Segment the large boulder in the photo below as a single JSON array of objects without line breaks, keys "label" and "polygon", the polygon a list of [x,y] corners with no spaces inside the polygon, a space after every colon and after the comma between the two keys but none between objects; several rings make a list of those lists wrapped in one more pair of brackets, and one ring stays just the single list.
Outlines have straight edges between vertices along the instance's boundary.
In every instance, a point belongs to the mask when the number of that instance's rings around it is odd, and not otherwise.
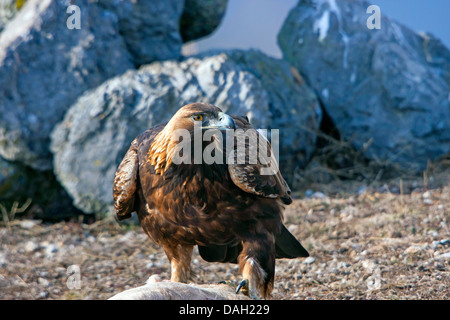
[{"label": "large boulder", "polygon": [[298,168],[302,168],[306,166],[315,150],[316,140],[318,131],[322,120],[322,112],[317,98],[314,92],[305,82],[298,72],[283,60],[272,58],[256,50],[230,50],[225,52],[235,63],[259,79],[268,96],[268,114],[263,128],[272,129],[280,129],[280,162],[283,173],[287,181],[292,182],[294,171]]},{"label": "large boulder", "polygon": [[67,0],[29,0],[14,19],[8,23],[0,36],[0,132],[0,155],[8,160],[19,161],[39,170],[47,170],[51,168],[51,156],[49,150],[49,135],[55,124],[61,120],[66,110],[84,90],[97,86],[107,79],[134,67],[124,42],[118,31],[118,21],[115,15],[86,0],[77,2],[81,11],[81,29],[68,29],[66,22],[70,15],[66,11],[73,1]]},{"label": "large boulder", "polygon": [[[52,149],[54,156],[54,168],[58,179],[74,200],[74,204],[86,213],[108,214],[112,206],[112,183],[116,169],[132,140],[146,129],[168,120],[183,105],[194,102],[209,102],[232,114],[247,115],[252,123],[258,128],[270,128],[275,122],[282,133],[285,128],[295,126],[306,129],[291,132],[296,137],[291,147],[291,157],[297,158],[299,153],[305,152],[300,158],[310,156],[314,147],[315,139],[309,130],[313,131],[318,129],[317,102],[312,93],[298,83],[287,65],[281,61],[269,58],[258,52],[237,52],[231,53],[222,53],[189,58],[182,62],[172,61],[156,62],[142,67],[137,71],[131,71],[107,81],[97,88],[86,93],[69,109],[62,123],[57,126],[52,134]],[[276,80],[260,79],[255,74],[267,68],[272,70],[272,76],[281,78]],[[295,97],[305,92],[306,97]],[[282,148],[286,148],[281,140]]]},{"label": "large boulder", "polygon": [[98,4],[114,13],[118,18],[118,25],[120,34],[122,35],[129,51],[132,55],[134,64],[138,66],[158,60],[178,59],[181,55],[181,47],[183,42],[180,34],[179,23],[184,7],[184,0],[157,0],[147,1],[115,0],[101,0]]},{"label": "large boulder", "polygon": [[226,11],[228,0],[211,0],[207,1],[201,0],[185,0],[184,10],[179,22],[180,26],[180,31],[183,42],[186,42],[198,39],[206,36],[212,33],[219,25]]},{"label": "large boulder", "polygon": [[[72,217],[82,212],[73,207],[72,200],[57,181],[52,171],[37,171],[30,168],[19,163],[15,163],[5,160],[0,157],[0,203],[11,216],[8,218],[13,218],[13,207],[20,208],[24,208],[25,203],[30,203],[26,208],[26,212],[31,211],[34,218],[49,220],[58,220]],[[19,215],[15,213],[15,218]],[[2,218],[0,212],[0,220]]]},{"label": "large boulder", "polygon": [[2,31],[8,22],[8,21],[12,20],[17,13],[21,8],[23,6],[24,0],[19,1],[15,0],[3,0],[1,1],[0,2],[0,32]]},{"label": "large boulder", "polygon": [[138,65],[164,59],[178,59],[181,55],[182,40],[179,31],[179,19],[183,10],[184,0],[162,0],[148,1],[114,0],[101,1],[81,0],[75,3],[80,10],[80,29],[69,28],[78,11],[68,10],[73,1],[67,0],[29,0],[18,13],[16,17],[8,23],[0,36],[0,140],[0,156],[11,161],[21,162],[38,170],[51,170],[51,155],[49,151],[49,136],[55,124],[61,121],[65,112],[85,90],[98,86],[106,80]]},{"label": "large boulder", "polygon": [[309,0],[300,2],[291,11],[279,34],[278,41],[285,59],[295,66],[318,95],[326,111],[344,139],[350,141],[355,148],[364,151],[367,158],[386,164],[394,163],[408,169],[421,170],[425,168],[428,161],[450,152],[450,52],[439,40],[429,34],[419,34],[381,14],[381,29],[368,29],[367,20],[371,15],[365,13],[370,4],[365,1],[335,0]]}]

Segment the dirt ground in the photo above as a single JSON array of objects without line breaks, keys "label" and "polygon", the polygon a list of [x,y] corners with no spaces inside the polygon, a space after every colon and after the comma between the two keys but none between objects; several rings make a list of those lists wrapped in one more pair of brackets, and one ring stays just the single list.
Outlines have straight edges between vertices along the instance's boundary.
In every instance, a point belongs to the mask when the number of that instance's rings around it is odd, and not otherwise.
[{"label": "dirt ground", "polygon": [[[420,179],[409,181],[398,180],[375,187],[358,184],[311,185],[308,190],[296,194],[296,201],[285,209],[285,222],[288,228],[310,252],[311,257],[305,259],[277,260],[273,299],[450,299],[450,192],[449,179],[445,179],[438,187],[430,187]],[[169,279],[170,267],[163,251],[152,243],[138,226],[131,224],[120,224],[110,218],[88,224],[77,220],[50,224],[30,219],[18,219],[0,227],[0,299],[106,299],[126,289],[142,285],[152,275],[157,274],[163,279]],[[222,280],[228,280],[237,284],[241,279],[236,265],[204,262],[195,251],[192,263],[193,283],[216,283]]]}]

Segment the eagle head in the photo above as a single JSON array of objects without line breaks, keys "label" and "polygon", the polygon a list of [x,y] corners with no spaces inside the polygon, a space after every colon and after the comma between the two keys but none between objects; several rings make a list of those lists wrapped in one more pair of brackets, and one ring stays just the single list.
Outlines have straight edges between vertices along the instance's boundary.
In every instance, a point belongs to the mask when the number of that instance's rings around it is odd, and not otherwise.
[{"label": "eagle head", "polygon": [[172,164],[172,158],[177,149],[176,146],[180,141],[174,138],[174,134],[179,130],[187,130],[190,134],[193,142],[195,129],[198,128],[202,130],[215,129],[219,130],[236,129],[236,125],[232,117],[226,114],[219,108],[213,105],[204,103],[195,103],[182,106],[169,121],[164,128],[155,138],[148,152],[148,161],[154,166],[157,173],[162,175],[167,168]]}]

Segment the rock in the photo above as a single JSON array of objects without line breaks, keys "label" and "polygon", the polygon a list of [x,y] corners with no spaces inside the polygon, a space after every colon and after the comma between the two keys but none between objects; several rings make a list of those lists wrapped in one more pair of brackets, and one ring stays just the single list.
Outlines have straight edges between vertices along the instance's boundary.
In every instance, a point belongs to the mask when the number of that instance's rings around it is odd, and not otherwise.
[{"label": "rock", "polygon": [[305,264],[311,264],[315,263],[316,259],[316,258],[310,256],[310,257],[305,258],[303,262]]},{"label": "rock", "polygon": [[366,27],[368,2],[344,0],[312,0],[300,2],[289,14],[278,36],[278,41],[285,59],[295,66],[318,95],[324,108],[345,140],[350,141],[356,150],[363,150],[366,157],[383,163],[395,163],[407,169],[420,170],[425,168],[428,162],[450,152],[450,52],[439,40],[429,34],[418,34],[382,14],[381,29],[370,30]]},{"label": "rock", "polygon": [[43,287],[47,287],[50,286],[50,282],[47,279],[40,277],[38,279],[38,284]]},{"label": "rock", "polygon": [[362,265],[365,269],[367,273],[374,273],[378,269],[378,265],[372,260],[363,260],[361,263]]},{"label": "rock", "polygon": [[432,198],[432,194],[431,191],[427,190],[429,191],[427,191],[422,194],[422,198],[425,199],[430,199]]},{"label": "rock", "polygon": [[22,229],[26,229],[29,230],[40,224],[43,221],[37,220],[28,219],[20,221],[20,226]]},{"label": "rock", "polygon": [[[31,203],[26,210],[33,210],[33,217],[37,219],[54,220],[59,220],[81,214],[72,204],[72,200],[67,193],[56,180],[52,171],[37,171],[21,164],[11,162],[4,160],[0,157],[0,203],[5,207],[7,211],[10,211],[16,201],[17,208],[23,207],[31,198]],[[20,214],[15,214],[16,217]]]},{"label": "rock", "polygon": [[447,252],[436,256],[434,259],[437,260],[450,260],[450,252]]},{"label": "rock", "polygon": [[51,168],[51,156],[49,150],[49,135],[55,124],[61,120],[66,110],[83,91],[96,86],[111,77],[134,67],[124,42],[119,33],[117,17],[111,12],[100,8],[96,3],[85,0],[77,2],[81,12],[81,29],[70,29],[66,27],[66,21],[70,15],[66,13],[67,7],[73,3],[69,0],[29,0],[18,14],[6,27],[0,35],[0,102],[0,155],[7,160],[19,161],[39,170],[47,170]]},{"label": "rock", "polygon": [[196,0],[186,0],[180,22],[180,31],[183,42],[189,42],[187,41],[195,40],[210,34],[218,27],[226,11],[228,0],[216,0],[212,1]]},{"label": "rock", "polygon": [[39,249],[39,245],[34,241],[30,241],[32,240],[25,242],[24,249],[26,253],[28,253],[33,252]]},{"label": "rock", "polygon": [[[6,257],[6,254],[2,252],[0,252],[0,267],[4,267],[7,263],[8,261]],[[0,287],[2,286],[1,283],[1,274],[0,277]]]},{"label": "rock", "polygon": [[[192,102],[207,102],[218,106],[231,114],[247,115],[255,128],[269,128],[273,126],[281,129],[281,150],[296,159],[306,159],[313,152],[315,140],[310,133],[297,128],[317,128],[315,109],[317,105],[313,95],[306,88],[298,89],[293,83],[295,79],[290,72],[277,80],[281,89],[256,75],[268,63],[273,70],[273,76],[281,77],[286,66],[283,62],[273,59],[266,59],[262,53],[253,52],[247,53],[255,59],[260,59],[260,69],[251,65],[245,57],[247,52],[235,52],[188,58],[182,62],[172,61],[156,62],[107,81],[96,89],[86,93],[68,111],[62,123],[57,126],[52,134],[52,151],[54,155],[54,167],[58,179],[74,200],[75,205],[86,213],[108,214],[112,207],[112,183],[116,169],[133,139],[142,132],[151,127],[169,120],[179,107]],[[283,129],[291,130],[296,144],[283,145]],[[292,173],[288,169],[280,165],[283,173],[287,176]],[[305,98],[295,96],[306,91],[309,96]],[[243,60],[236,59],[241,55]],[[286,158],[286,163],[292,160]]]},{"label": "rock", "polygon": [[[183,11],[184,1],[178,0],[156,0],[148,1],[116,0],[103,0],[98,2],[100,6],[106,8],[117,15],[119,32],[124,39],[128,50],[131,54],[135,65],[138,66],[158,60],[176,59],[181,56],[181,51],[182,41],[179,29],[179,21]],[[207,23],[204,19],[199,21]],[[205,19],[209,17],[204,16]]]},{"label": "rock", "polygon": [[324,199],[328,198],[324,193],[320,191],[318,191],[314,192],[311,196],[311,198],[318,199]]},{"label": "rock", "polygon": [[435,249],[439,247],[440,246],[450,246],[450,239],[443,239],[441,240],[437,240],[432,242],[432,248]]},{"label": "rock", "polygon": [[9,21],[13,19],[22,6],[24,1],[10,0],[2,0],[0,3],[0,32],[1,32]]},{"label": "rock", "polygon": [[236,295],[233,288],[225,284],[215,285],[201,285],[187,284],[165,281],[167,282],[156,282],[152,281],[143,286],[127,290],[115,295],[107,300],[249,300],[251,299],[241,293]]},{"label": "rock", "polygon": [[6,288],[10,286],[11,284],[11,280],[7,278],[1,274],[0,275],[0,288]]},{"label": "rock", "polygon": [[280,166],[286,180],[291,183],[293,179],[293,172],[298,168],[303,168],[307,165],[315,150],[317,136],[322,118],[322,112],[316,96],[295,69],[283,60],[271,58],[256,50],[231,50],[226,52],[230,58],[261,81],[262,86],[266,89],[268,97],[268,106],[270,119],[263,128],[272,129],[280,129]]},{"label": "rock", "polygon": [[405,249],[404,254],[409,255],[417,255],[422,253],[426,251],[425,250],[423,247],[416,245],[412,245]]},{"label": "rock", "polygon": [[54,243],[51,243],[42,247],[44,247],[45,256],[50,259],[54,256],[55,253],[59,250],[59,246],[58,245]]}]

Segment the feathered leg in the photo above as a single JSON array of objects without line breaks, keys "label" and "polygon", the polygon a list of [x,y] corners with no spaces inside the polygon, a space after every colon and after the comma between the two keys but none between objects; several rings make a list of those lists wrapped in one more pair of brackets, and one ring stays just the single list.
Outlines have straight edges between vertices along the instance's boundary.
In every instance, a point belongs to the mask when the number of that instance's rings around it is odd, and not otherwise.
[{"label": "feathered leg", "polygon": [[[273,288],[275,269],[275,248],[273,235],[269,234],[265,234],[254,238],[243,241],[243,249],[239,257],[239,267],[244,279],[241,285],[248,286],[248,293],[251,298],[256,299],[265,299],[270,297]],[[240,288],[239,286],[237,292]]]},{"label": "feathered leg", "polygon": [[171,264],[171,281],[175,282],[179,282],[186,283],[190,280],[191,276],[191,268],[190,268],[193,246],[189,245],[179,245],[181,244],[174,245],[168,244],[164,244],[163,248]]}]

